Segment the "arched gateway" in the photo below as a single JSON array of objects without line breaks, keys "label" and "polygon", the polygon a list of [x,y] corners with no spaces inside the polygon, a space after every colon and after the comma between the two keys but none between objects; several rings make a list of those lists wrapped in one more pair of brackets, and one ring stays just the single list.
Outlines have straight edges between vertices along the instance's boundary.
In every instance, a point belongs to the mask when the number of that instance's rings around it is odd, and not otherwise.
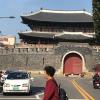
[{"label": "arched gateway", "polygon": [[79,74],[83,72],[85,68],[84,57],[82,56],[83,55],[78,52],[74,51],[69,51],[71,52],[66,53],[63,58],[62,60],[63,68],[63,73],[66,74]]}]

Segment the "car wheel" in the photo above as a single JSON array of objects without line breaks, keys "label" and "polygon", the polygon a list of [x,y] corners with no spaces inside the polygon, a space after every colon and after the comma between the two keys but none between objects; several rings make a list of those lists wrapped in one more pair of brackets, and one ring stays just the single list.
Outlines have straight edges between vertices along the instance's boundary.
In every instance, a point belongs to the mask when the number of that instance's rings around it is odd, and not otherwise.
[{"label": "car wheel", "polygon": [[95,87],[94,85],[94,89],[97,89],[96,85]]},{"label": "car wheel", "polygon": [[32,93],[32,89],[29,90],[29,95],[33,94]]},{"label": "car wheel", "polygon": [[7,95],[7,93],[3,92],[3,95]]},{"label": "car wheel", "polygon": [[1,86],[3,86],[3,83],[0,83]]}]

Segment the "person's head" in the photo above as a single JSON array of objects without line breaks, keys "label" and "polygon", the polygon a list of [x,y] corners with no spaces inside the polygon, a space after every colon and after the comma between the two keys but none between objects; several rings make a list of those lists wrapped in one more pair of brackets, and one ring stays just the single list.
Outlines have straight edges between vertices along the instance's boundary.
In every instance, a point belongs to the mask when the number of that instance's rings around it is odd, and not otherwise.
[{"label": "person's head", "polygon": [[53,77],[56,71],[54,67],[50,66],[45,66],[44,69],[46,76],[46,78],[51,77]]}]

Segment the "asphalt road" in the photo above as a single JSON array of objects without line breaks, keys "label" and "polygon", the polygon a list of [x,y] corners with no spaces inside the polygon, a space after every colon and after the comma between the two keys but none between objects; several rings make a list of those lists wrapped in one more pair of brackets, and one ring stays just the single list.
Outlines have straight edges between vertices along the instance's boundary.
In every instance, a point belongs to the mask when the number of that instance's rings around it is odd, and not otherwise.
[{"label": "asphalt road", "polygon": [[78,79],[77,81],[79,85],[80,83],[80,86],[84,88],[87,92],[88,93],[96,100],[100,100],[100,89],[94,89],[92,83],[92,79]]},{"label": "asphalt road", "polygon": [[[67,97],[68,95],[69,100],[87,100],[85,99],[90,100],[100,100],[100,89],[94,89],[92,85],[92,79],[76,78],[77,77],[73,78],[75,77],[68,78],[70,77],[56,77],[56,79],[59,85],[60,83],[61,85],[61,87],[65,89],[66,93]],[[0,100],[42,100],[43,96],[43,92],[45,84],[45,79],[42,77],[38,76],[37,75],[34,79],[33,83],[32,92],[30,95],[22,94],[15,94],[11,95],[3,96],[2,91],[2,87],[0,87]]]}]

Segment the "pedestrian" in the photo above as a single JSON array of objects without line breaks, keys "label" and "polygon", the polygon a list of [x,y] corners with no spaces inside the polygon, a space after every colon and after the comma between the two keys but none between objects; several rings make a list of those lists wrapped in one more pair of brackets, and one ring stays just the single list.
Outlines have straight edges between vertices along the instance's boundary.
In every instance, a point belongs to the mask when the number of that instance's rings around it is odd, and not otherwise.
[{"label": "pedestrian", "polygon": [[56,70],[51,66],[47,66],[44,68],[44,72],[46,80],[46,86],[45,87],[43,100],[59,100],[59,90],[56,80],[54,79],[54,75]]}]

